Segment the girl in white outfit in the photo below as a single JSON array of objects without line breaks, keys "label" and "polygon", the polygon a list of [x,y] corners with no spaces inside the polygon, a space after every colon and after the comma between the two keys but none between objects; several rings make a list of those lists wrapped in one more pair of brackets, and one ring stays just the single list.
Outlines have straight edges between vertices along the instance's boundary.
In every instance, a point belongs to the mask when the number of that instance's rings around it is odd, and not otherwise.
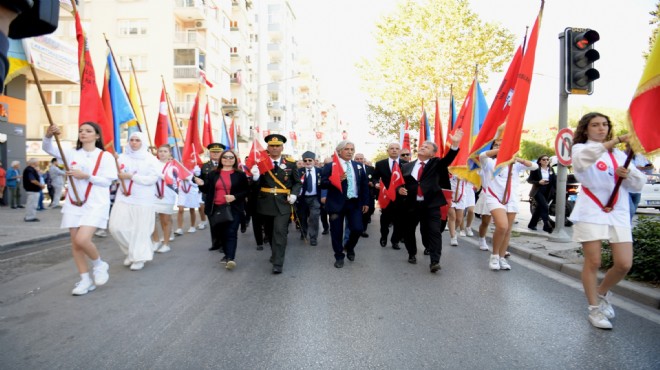
[{"label": "girl in white outfit", "polygon": [[158,162],[148,151],[147,139],[145,133],[135,132],[130,135],[124,152],[117,157],[120,169],[118,176],[123,182],[123,186],[120,184],[110,218],[109,229],[113,237],[126,257],[123,265],[130,266],[130,270],[140,270],[144,267],[144,263],[153,259],[153,245],[151,237],[155,222],[153,205],[156,199],[155,192],[155,185],[158,178]]},{"label": "girl in white outfit", "polygon": [[451,206],[448,212],[448,226],[450,234],[450,246],[458,246],[456,231],[464,215],[464,211],[467,202],[465,181],[450,173],[450,180],[452,196],[452,201]]},{"label": "girl in white outfit", "polygon": [[[95,123],[87,122],[80,125],[76,149],[65,149],[64,152],[69,170],[66,174],[76,189],[79,198],[77,198],[70,185],[67,197],[62,208],[62,216],[61,228],[69,228],[73,257],[81,279],[72,291],[72,295],[83,295],[106,283],[109,278],[108,270],[109,266],[106,262],[102,261],[98,251],[92,240],[93,235],[97,228],[102,228],[106,226],[110,209],[110,198],[109,187],[117,177],[116,165],[111,155],[103,150],[103,141],[100,127]],[[56,125],[51,125],[48,129],[42,144],[43,150],[64,163],[57,147],[53,145],[52,136],[61,134]],[[92,260],[94,280],[90,278],[88,263],[86,257]]]},{"label": "girl in white outfit", "polygon": [[154,232],[152,238],[157,247],[156,252],[163,253],[170,251],[169,243],[172,238],[172,215],[176,212],[175,207],[177,200],[177,192],[176,183],[168,184],[165,178],[168,172],[171,168],[171,147],[166,144],[159,147],[157,152],[159,161],[159,178],[156,184],[156,193],[155,210],[163,232],[163,240],[159,242],[157,227],[154,228]]},{"label": "girl in white outfit", "polygon": [[[201,195],[197,184],[193,182],[193,176],[190,176],[185,179],[179,179],[178,186],[178,193],[177,204],[178,208],[177,223],[177,227],[175,234],[180,235],[184,234],[183,228],[184,212],[184,208],[189,208],[190,216],[190,228],[188,229],[188,233],[192,233],[196,232],[196,210],[200,207]],[[199,167],[195,166],[193,173],[195,176],[199,176],[201,172]]]},{"label": "girl in white outfit", "polygon": [[[518,198],[514,195],[518,194],[519,172],[527,170],[534,170],[538,168],[537,163],[516,157],[511,165],[503,167],[495,175],[495,159],[491,158],[497,156],[499,148],[483,152],[480,156],[481,167],[484,177],[489,178],[488,187],[485,191],[486,204],[494,221],[495,229],[493,236],[493,250],[489,260],[489,269],[494,270],[511,270],[511,266],[506,261],[505,257],[516,215],[519,211]],[[509,181],[509,171],[511,176]],[[507,181],[509,184],[507,189]]]},{"label": "girl in white outfit", "polygon": [[[575,132],[572,158],[575,175],[582,185],[582,190],[579,194],[570,218],[575,223],[573,227],[573,240],[582,243],[584,258],[582,280],[589,307],[589,321],[593,326],[604,329],[612,329],[610,320],[616,316],[609,300],[611,296],[609,289],[623,279],[632,265],[633,254],[631,225],[629,211],[629,192],[640,192],[644,185],[646,178],[635,166],[623,167],[627,156],[621,151],[614,148],[617,144],[628,141],[628,134],[613,138],[610,118],[600,113],[589,113],[582,117]],[[597,283],[597,273],[601,263],[601,240],[608,240],[611,247],[614,264],[607,272],[599,286]],[[605,208],[618,178],[623,180],[611,208]]]}]

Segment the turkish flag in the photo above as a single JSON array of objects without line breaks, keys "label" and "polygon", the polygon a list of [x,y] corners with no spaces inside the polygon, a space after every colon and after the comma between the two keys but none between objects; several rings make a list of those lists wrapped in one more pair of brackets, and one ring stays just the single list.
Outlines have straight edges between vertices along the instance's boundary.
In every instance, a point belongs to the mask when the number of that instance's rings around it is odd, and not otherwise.
[{"label": "turkish flag", "polygon": [[274,167],[273,162],[266,151],[265,150],[260,153],[260,159],[257,163],[257,165],[259,169],[260,174],[263,174],[273,169]]},{"label": "turkish flag", "polygon": [[342,165],[339,160],[337,153],[335,152],[333,155],[333,160],[332,165],[331,174],[329,178],[330,183],[338,189],[343,193],[341,182],[341,178],[345,172]]},{"label": "turkish flag", "polygon": [[157,148],[168,143],[169,136],[168,131],[169,124],[168,115],[168,107],[166,102],[165,91],[163,87],[161,94],[159,109],[159,113],[158,117],[154,142]]},{"label": "turkish flag", "polygon": [[392,173],[390,181],[390,185],[388,190],[388,194],[387,194],[391,201],[395,200],[397,195],[397,188],[405,184],[398,162],[394,162],[393,168],[392,169]]},{"label": "turkish flag", "polygon": [[387,189],[382,181],[382,179],[379,180],[380,188],[378,198],[378,203],[380,208],[383,209],[387,207],[391,201],[387,194]]},{"label": "turkish flag", "polygon": [[200,166],[203,164],[199,155],[203,153],[204,149],[201,144],[198,126],[198,115],[199,93],[195,99],[190,118],[183,150],[182,160],[185,167],[191,170],[196,166],[194,165]]},{"label": "turkish flag", "polygon": [[211,127],[212,127],[210,119],[209,106],[207,101],[205,111],[203,125],[203,132],[202,143],[204,147],[209,147],[207,146],[214,142]]},{"label": "turkish flag", "polygon": [[164,176],[164,181],[166,185],[171,186],[178,183],[179,180],[183,180],[188,178],[193,174],[179,162],[175,160],[168,161],[163,170]]}]

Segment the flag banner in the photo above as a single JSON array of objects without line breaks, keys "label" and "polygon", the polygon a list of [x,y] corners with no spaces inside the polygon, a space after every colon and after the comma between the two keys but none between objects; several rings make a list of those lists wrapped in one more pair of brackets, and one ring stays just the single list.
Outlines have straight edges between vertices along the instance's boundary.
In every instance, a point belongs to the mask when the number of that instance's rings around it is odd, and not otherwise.
[{"label": "flag banner", "polygon": [[29,67],[29,63],[27,55],[22,42],[18,40],[9,39],[9,47],[7,55],[7,58],[9,62],[9,67],[5,81],[5,85],[9,83],[13,79],[22,73],[26,69]]},{"label": "flag banner", "polygon": [[423,102],[422,103],[422,115],[420,121],[420,127],[418,145],[418,149],[420,148],[423,143],[429,140],[430,140],[430,130],[428,122],[428,118],[425,110]]},{"label": "flag banner", "polygon": [[496,168],[507,166],[512,163],[520,148],[520,142],[525,113],[532,81],[538,35],[543,11],[543,2],[530,36],[529,41],[524,53],[521,66],[515,84],[515,93],[512,98],[510,111],[506,121],[501,145],[497,157]]},{"label": "flag banner", "polygon": [[446,134],[445,139],[444,150],[445,154],[449,149],[451,145],[450,138],[449,140],[449,135],[453,132],[454,128],[457,118],[457,114],[455,106],[455,100],[452,92],[451,91],[450,96],[449,117]]},{"label": "flag banner", "polygon": [[252,167],[260,162],[263,156],[267,156],[264,149],[259,140],[255,137],[253,140],[252,145],[249,152],[248,157],[245,164],[248,169],[251,169]]},{"label": "flag banner", "polygon": [[177,185],[180,180],[184,180],[192,176],[191,172],[177,160],[174,159],[167,162],[163,171],[164,175],[164,181],[167,186],[176,191],[178,187]]},{"label": "flag banner", "polygon": [[[462,128],[464,133],[462,140],[459,144],[459,149],[467,149],[469,146],[470,131],[472,126],[473,112],[474,108],[473,103],[475,99],[475,86],[477,82],[475,77],[469,89],[457,118],[457,120],[451,132],[452,136],[458,128]],[[461,150],[452,163],[449,168],[466,165],[466,160],[464,163],[461,154],[465,150]],[[447,140],[449,143],[449,136]]]},{"label": "flag banner", "polygon": [[436,97],[435,107],[434,128],[434,142],[438,147],[438,149],[435,156],[439,158],[444,157],[445,149],[441,122],[440,118],[439,103]]},{"label": "flag banner", "polygon": [[238,153],[237,127],[236,126],[234,117],[232,117],[232,120],[229,129],[229,136],[231,144],[231,148]]},{"label": "flag banner", "polygon": [[387,195],[387,189],[384,184],[381,178],[379,181],[379,188],[378,203],[380,208],[383,209],[387,207],[391,201],[391,200]]},{"label": "flag banner", "polygon": [[154,142],[157,148],[162,145],[169,144],[169,127],[168,108],[165,94],[165,90],[163,87],[161,95],[159,106],[159,111],[156,128]]},{"label": "flag banner", "polygon": [[101,98],[102,106],[106,116],[105,127],[103,127],[104,137],[104,148],[111,152],[121,153],[122,150],[119,137],[115,142],[115,132],[113,122],[114,121],[113,117],[112,106],[109,89],[108,73],[107,68],[104,74],[104,80]]},{"label": "flag banner", "polygon": [[409,127],[409,123],[408,120],[406,120],[403,133],[403,140],[401,145],[401,149],[406,149],[409,151],[411,150],[410,141]]},{"label": "flag banner", "polygon": [[124,90],[118,70],[111,53],[109,51],[107,58],[106,74],[108,91],[110,100],[113,123],[113,129],[115,141],[115,150],[121,153],[121,144],[120,142],[122,126],[136,120],[136,118],[128,96]]},{"label": "flag banner", "polygon": [[203,153],[204,149],[201,143],[199,132],[198,116],[199,104],[199,92],[195,99],[191,113],[182,154],[182,160],[185,167],[191,170],[196,166],[202,166],[202,161],[199,155]]},{"label": "flag banner", "polygon": [[338,189],[343,193],[341,181],[341,177],[343,176],[345,172],[339,160],[339,157],[335,151],[333,154],[333,159],[331,171],[331,174],[329,178],[330,183]]},{"label": "flag banner", "polygon": [[657,121],[660,116],[660,45],[657,38],[648,57],[646,65],[639,83],[629,108],[629,118],[628,122],[631,136],[631,145],[636,152],[640,152],[648,154],[654,154],[660,151],[660,132]]},{"label": "flag banner", "polygon": [[129,137],[134,132],[138,131],[142,131],[141,128],[145,121],[142,112],[141,105],[139,100],[139,96],[137,82],[134,73],[130,73],[129,84],[129,100],[135,116],[135,120],[128,121],[128,133]]},{"label": "flag banner", "polygon": [[207,101],[207,103],[205,109],[205,111],[203,123],[203,130],[202,143],[204,147],[209,147],[207,146],[214,142],[211,128],[212,126],[210,118],[209,106]]},{"label": "flag banner", "polygon": [[220,129],[220,143],[224,145],[225,145],[226,148],[231,149],[233,148],[232,145],[231,141],[229,137],[227,123],[226,125],[225,117],[226,116],[222,115],[222,123]]},{"label": "flag banner", "polygon": [[405,184],[401,170],[398,162],[394,162],[392,169],[392,172],[390,180],[390,185],[387,191],[388,198],[392,201],[396,200],[397,194],[397,189]]}]

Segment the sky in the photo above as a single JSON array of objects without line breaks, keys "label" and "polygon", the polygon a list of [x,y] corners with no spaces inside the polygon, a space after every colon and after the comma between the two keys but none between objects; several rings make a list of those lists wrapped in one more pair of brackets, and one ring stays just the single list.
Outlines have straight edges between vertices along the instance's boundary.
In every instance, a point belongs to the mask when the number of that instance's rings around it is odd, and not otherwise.
[{"label": "sky", "polygon": [[[590,96],[570,95],[568,109],[592,107],[611,107],[627,109],[645,64],[641,54],[648,49],[648,38],[652,29],[648,23],[656,0],[546,0],[537,49],[535,68],[524,126],[530,127],[549,117],[556,117],[558,108],[559,82],[559,35],[567,27],[591,28],[599,32],[601,39],[594,45],[602,57],[594,64],[602,77],[595,82],[595,93]],[[297,37],[300,55],[311,59],[313,72],[319,77],[322,96],[337,105],[341,119],[352,124],[356,132],[348,135],[365,137],[367,129],[366,95],[360,90],[360,79],[354,64],[362,58],[376,55],[373,37],[376,22],[382,14],[393,11],[398,0],[289,0],[296,17]],[[482,20],[499,23],[516,35],[516,46],[522,42],[526,25],[531,28],[538,13],[541,1],[525,0],[469,0],[471,8]],[[484,88],[489,105],[501,81],[504,72],[490,76],[490,81]]]}]

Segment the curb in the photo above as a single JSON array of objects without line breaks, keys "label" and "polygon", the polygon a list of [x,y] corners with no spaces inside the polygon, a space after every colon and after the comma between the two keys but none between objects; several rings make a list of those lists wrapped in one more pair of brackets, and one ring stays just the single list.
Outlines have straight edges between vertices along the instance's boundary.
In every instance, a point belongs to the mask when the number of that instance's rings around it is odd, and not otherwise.
[{"label": "curb", "polygon": [[0,253],[8,252],[19,248],[23,246],[40,243],[62,239],[67,237],[71,234],[68,232],[60,232],[60,233],[43,236],[33,238],[25,240],[21,240],[2,244],[0,244]]}]

